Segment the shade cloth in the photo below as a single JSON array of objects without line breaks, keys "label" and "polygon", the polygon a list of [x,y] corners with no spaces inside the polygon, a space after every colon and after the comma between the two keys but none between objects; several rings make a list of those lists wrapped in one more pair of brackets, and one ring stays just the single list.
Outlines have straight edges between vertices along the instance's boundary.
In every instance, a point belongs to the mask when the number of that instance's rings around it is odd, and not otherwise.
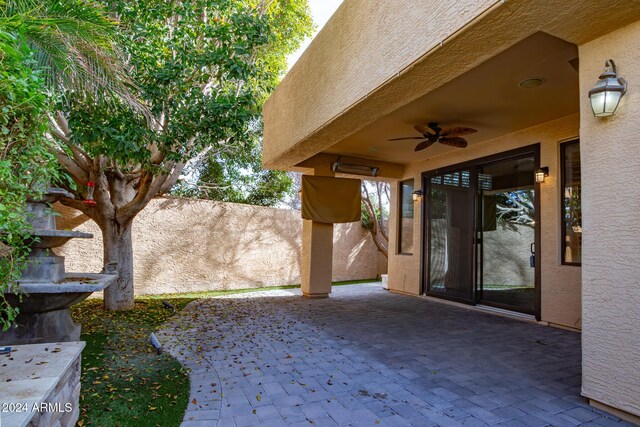
[{"label": "shade cloth", "polygon": [[357,179],[351,179],[303,175],[302,180],[302,218],[322,223],[344,223],[360,221],[361,217],[361,181]]}]

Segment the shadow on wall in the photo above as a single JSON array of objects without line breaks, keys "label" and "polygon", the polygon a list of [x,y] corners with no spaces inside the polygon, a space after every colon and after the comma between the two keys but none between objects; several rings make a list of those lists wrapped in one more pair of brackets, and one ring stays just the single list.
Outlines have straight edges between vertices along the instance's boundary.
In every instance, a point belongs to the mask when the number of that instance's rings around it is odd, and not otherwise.
[{"label": "shadow on wall", "polygon": [[535,281],[535,269],[530,267],[530,248],[535,238],[533,228],[515,225],[513,229],[498,227],[495,231],[483,232],[483,269],[484,283],[489,284],[519,286],[533,286]]},{"label": "shadow on wall", "polygon": [[[302,224],[299,212],[266,207],[177,198],[156,198],[134,221],[133,233],[136,292],[142,294],[211,290],[220,290],[285,285],[299,283]],[[358,223],[336,225],[334,233],[334,280],[355,280],[375,277],[377,266],[377,252],[371,239]],[[76,212],[63,207],[62,213],[81,224],[78,229],[94,233],[96,238],[89,241],[71,241],[63,247],[60,254],[66,256],[69,270],[101,270],[102,243],[99,230],[95,223],[78,221]]]},{"label": "shadow on wall", "polygon": [[56,222],[58,229],[67,230],[72,230],[82,225],[90,220],[90,218],[79,211],[69,207],[63,205],[57,202],[53,207],[54,211],[60,214],[60,215],[56,217]]},{"label": "shadow on wall", "polygon": [[[333,281],[351,280],[355,276],[365,276],[361,278],[373,278],[378,276],[378,251],[371,239],[371,235],[366,230],[362,228],[360,221],[352,223],[338,224],[334,226]],[[341,244],[346,241],[350,244]]]}]

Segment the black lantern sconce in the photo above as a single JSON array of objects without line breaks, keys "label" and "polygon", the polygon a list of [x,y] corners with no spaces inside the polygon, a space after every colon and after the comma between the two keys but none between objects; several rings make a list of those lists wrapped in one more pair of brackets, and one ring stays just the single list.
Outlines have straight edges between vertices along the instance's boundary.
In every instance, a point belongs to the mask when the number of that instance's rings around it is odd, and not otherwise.
[{"label": "black lantern sconce", "polygon": [[599,117],[605,117],[613,115],[617,108],[621,99],[627,91],[627,84],[624,79],[618,77],[616,66],[614,61],[611,59],[605,63],[605,68],[594,88],[589,91],[589,95],[591,106],[594,116]]}]

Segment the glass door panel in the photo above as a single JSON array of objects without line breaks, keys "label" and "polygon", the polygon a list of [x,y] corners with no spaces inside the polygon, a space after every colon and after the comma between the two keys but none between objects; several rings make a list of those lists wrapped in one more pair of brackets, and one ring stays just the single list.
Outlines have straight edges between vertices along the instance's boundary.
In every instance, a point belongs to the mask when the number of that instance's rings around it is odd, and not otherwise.
[{"label": "glass door panel", "polygon": [[535,261],[533,255],[535,236],[535,205],[534,168],[535,164],[533,154],[520,157],[507,159],[480,166],[478,170],[477,202],[476,206],[478,215],[476,224],[478,249],[477,299],[480,303],[532,314],[535,310]]},{"label": "glass door panel", "polygon": [[428,198],[427,202],[429,227],[429,267],[427,285],[427,292],[433,294],[470,302],[473,301],[473,226],[473,192],[471,188],[471,181],[472,175],[470,170],[460,170],[428,178]]}]

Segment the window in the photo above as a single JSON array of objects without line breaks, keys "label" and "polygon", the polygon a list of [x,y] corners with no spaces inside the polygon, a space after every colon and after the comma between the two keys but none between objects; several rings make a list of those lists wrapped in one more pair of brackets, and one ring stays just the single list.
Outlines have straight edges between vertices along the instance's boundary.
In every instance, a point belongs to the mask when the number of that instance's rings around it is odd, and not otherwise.
[{"label": "window", "polygon": [[399,200],[400,198],[399,233],[398,232],[399,242],[398,252],[401,254],[412,254],[413,252],[414,204],[413,200],[414,184],[414,179],[403,181],[400,184]]},{"label": "window", "polygon": [[582,236],[581,199],[581,173],[580,150],[579,140],[563,143],[561,149],[562,213],[562,263],[570,265],[581,265]]}]

